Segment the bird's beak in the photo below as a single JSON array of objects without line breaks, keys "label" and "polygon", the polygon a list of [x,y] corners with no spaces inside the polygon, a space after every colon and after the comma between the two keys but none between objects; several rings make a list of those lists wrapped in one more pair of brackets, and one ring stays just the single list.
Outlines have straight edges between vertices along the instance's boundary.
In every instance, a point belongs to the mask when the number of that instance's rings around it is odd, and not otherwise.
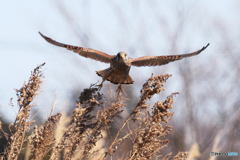
[{"label": "bird's beak", "polygon": [[125,55],[120,55],[122,59],[125,59]]}]

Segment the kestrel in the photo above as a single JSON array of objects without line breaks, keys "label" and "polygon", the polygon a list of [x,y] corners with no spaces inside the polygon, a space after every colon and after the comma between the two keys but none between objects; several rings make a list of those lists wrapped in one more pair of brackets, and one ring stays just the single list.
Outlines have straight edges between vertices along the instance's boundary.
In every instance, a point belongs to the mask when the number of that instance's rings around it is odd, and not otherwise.
[{"label": "kestrel", "polygon": [[134,82],[130,75],[129,74],[130,69],[132,65],[135,66],[139,67],[144,66],[158,66],[167,64],[167,63],[182,59],[183,58],[189,57],[197,55],[207,48],[209,45],[209,43],[201,49],[195,52],[190,53],[186,54],[177,55],[155,56],[148,56],[136,58],[132,58],[128,57],[127,53],[123,52],[116,53],[118,54],[116,55],[109,55],[103,52],[97,50],[75,46],[64,44],[51,39],[51,38],[45,36],[39,32],[40,35],[48,42],[54,45],[61,47],[67,48],[67,49],[77,53],[82,56],[86,58],[90,58],[98,61],[106,63],[110,63],[110,67],[104,70],[98,71],[96,71],[97,75],[101,77],[102,77],[102,81],[100,85],[98,85],[100,90],[102,88],[103,84],[104,81],[107,80],[115,84],[120,84],[118,87],[117,91],[118,93],[122,92],[121,84],[133,84]]}]

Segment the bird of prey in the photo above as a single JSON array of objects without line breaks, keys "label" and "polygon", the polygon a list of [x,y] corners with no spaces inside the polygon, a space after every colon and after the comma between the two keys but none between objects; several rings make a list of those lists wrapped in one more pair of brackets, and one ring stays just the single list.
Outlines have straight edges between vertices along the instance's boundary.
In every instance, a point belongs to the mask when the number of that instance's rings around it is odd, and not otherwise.
[{"label": "bird of prey", "polygon": [[67,49],[77,53],[82,56],[86,58],[90,58],[94,60],[106,63],[110,63],[110,67],[104,70],[98,71],[96,71],[97,75],[101,77],[102,77],[102,81],[100,85],[98,85],[100,90],[102,88],[103,84],[104,81],[107,80],[115,84],[119,84],[117,91],[118,93],[122,93],[122,89],[121,85],[124,84],[133,84],[134,82],[129,73],[131,66],[135,66],[139,67],[144,66],[159,66],[164,65],[170,62],[197,55],[207,48],[209,45],[209,43],[201,49],[197,51],[191,53],[178,55],[153,56],[148,56],[136,58],[132,58],[128,57],[127,53],[123,52],[116,53],[118,54],[116,55],[109,55],[103,52],[94,49],[86,48],[75,46],[60,43],[50,38],[45,36],[39,32],[40,35],[48,42],[52,44],[57,46],[66,48]]}]

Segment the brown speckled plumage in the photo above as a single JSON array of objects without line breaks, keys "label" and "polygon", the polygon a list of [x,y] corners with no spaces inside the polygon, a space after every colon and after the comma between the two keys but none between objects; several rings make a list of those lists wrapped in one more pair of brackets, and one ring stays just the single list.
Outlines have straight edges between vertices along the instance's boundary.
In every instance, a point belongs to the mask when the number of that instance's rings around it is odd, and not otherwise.
[{"label": "brown speckled plumage", "polygon": [[66,48],[71,51],[75,52],[84,57],[89,58],[106,63],[110,63],[110,67],[104,70],[98,71],[96,71],[98,75],[102,77],[103,79],[102,83],[98,86],[101,88],[103,84],[104,81],[107,80],[115,84],[120,84],[118,88],[119,91],[122,91],[121,86],[121,84],[133,84],[134,81],[132,79],[129,74],[130,69],[131,65],[140,67],[143,66],[158,66],[166,64],[170,62],[197,55],[207,48],[209,44],[197,51],[192,53],[179,55],[159,56],[148,56],[136,58],[129,58],[125,52],[120,52],[116,55],[109,55],[103,52],[96,50],[88,48],[79,47],[60,43],[45,36],[39,32],[40,35],[48,42],[52,44],[57,46]]}]

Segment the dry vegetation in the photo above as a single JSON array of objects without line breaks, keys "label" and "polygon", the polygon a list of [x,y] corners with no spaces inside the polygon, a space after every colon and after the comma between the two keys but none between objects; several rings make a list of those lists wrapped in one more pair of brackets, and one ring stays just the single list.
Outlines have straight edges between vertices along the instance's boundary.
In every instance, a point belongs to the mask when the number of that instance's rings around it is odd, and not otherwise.
[{"label": "dry vegetation", "polygon": [[[186,159],[188,153],[184,152],[179,152],[176,156],[172,156],[171,152],[165,155],[162,154],[161,149],[166,148],[170,141],[165,137],[170,134],[173,128],[167,124],[174,114],[171,110],[174,102],[173,96],[179,93],[174,93],[167,97],[165,101],[157,101],[153,107],[146,103],[155,95],[159,94],[164,90],[163,85],[171,75],[165,75],[151,76],[143,85],[139,101],[133,109],[129,116],[118,129],[117,133],[114,137],[111,132],[112,122],[121,120],[121,114],[125,107],[127,98],[120,96],[116,96],[115,101],[111,102],[107,101],[103,93],[102,95],[94,85],[92,85],[81,93],[75,109],[72,113],[69,123],[59,131],[62,124],[60,123],[61,117],[67,119],[60,112],[52,116],[52,111],[45,123],[41,126],[35,125],[33,130],[29,136],[26,136],[34,122],[29,117],[31,109],[34,106],[33,101],[35,97],[40,91],[39,91],[43,76],[41,69],[45,62],[34,69],[28,82],[24,84],[22,88],[16,89],[19,109],[15,122],[9,126],[11,133],[8,134],[2,130],[6,138],[8,143],[0,159],[18,159],[21,154],[25,156],[25,159],[105,159]],[[124,150],[123,144],[131,141],[131,149],[125,150],[123,155],[119,156],[115,154],[117,150]],[[105,143],[102,148],[96,147],[102,139],[106,138],[106,132],[110,140],[109,144]],[[129,127],[129,124],[135,124],[135,127]],[[127,132],[122,130],[127,128]]]}]

